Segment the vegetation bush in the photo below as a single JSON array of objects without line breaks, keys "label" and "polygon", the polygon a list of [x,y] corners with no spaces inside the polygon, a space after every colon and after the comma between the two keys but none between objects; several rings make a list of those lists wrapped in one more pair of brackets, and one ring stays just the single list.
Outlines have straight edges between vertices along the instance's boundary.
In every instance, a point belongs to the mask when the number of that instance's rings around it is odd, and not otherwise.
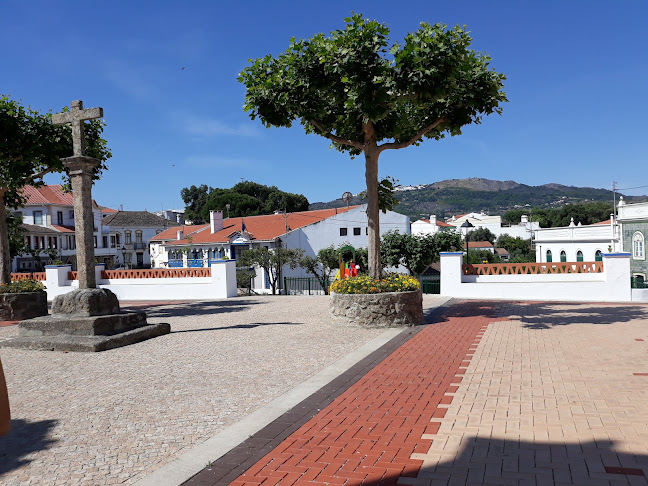
[{"label": "vegetation bush", "polygon": [[22,293],[44,291],[45,287],[42,282],[31,279],[22,280],[13,282],[6,284],[0,284],[0,293]]},{"label": "vegetation bush", "polygon": [[414,291],[420,289],[420,284],[417,279],[409,275],[391,273],[387,273],[380,279],[373,279],[367,275],[357,276],[335,281],[331,287],[331,291],[340,294],[370,294],[390,292],[397,292]]}]

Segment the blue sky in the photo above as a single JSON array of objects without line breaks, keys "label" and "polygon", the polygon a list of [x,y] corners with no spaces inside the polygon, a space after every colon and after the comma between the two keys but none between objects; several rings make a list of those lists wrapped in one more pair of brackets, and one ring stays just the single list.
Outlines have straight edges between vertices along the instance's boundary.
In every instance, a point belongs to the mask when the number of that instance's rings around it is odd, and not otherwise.
[{"label": "blue sky", "polygon": [[[379,173],[397,178],[402,185],[430,183],[449,178],[482,177],[536,185],[553,182],[576,186],[609,187],[614,179],[621,188],[648,185],[648,138],[645,119],[648,108],[648,3],[642,0],[494,1],[353,2],[259,1],[235,2],[197,1],[113,1],[108,2],[4,0],[0,43],[3,47],[0,91],[41,111],[58,110],[74,99],[82,99],[86,107],[102,106],[107,125],[105,134],[113,153],[109,168],[92,192],[99,204],[133,210],[183,207],[180,190],[195,183],[228,188],[243,178],[305,195],[311,202],[333,200],[346,191],[357,193],[364,189],[364,161],[330,150],[326,138],[304,134],[301,127],[266,129],[243,112],[244,87],[235,80],[250,59],[285,51],[291,36],[302,38],[340,28],[352,10],[389,25],[391,42],[399,41],[423,21],[466,25],[473,35],[473,49],[490,54],[493,68],[506,74],[505,90],[510,101],[504,105],[502,116],[490,115],[479,125],[465,128],[464,135],[381,154]],[[648,194],[648,188],[625,191],[630,194]]]}]

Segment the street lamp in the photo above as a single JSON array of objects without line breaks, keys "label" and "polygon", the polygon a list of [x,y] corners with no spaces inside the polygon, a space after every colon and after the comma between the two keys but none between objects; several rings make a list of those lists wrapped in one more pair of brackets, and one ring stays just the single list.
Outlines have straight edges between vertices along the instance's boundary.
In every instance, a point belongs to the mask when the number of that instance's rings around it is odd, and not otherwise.
[{"label": "street lamp", "polygon": [[468,219],[466,219],[466,221],[460,226],[465,234],[466,248],[466,264],[469,264],[469,244],[468,235],[469,229],[474,227],[474,225],[470,223]]},{"label": "street lamp", "polygon": [[123,269],[126,269],[126,263],[125,254],[126,250],[125,246],[122,246],[122,254],[123,264],[122,262]]}]

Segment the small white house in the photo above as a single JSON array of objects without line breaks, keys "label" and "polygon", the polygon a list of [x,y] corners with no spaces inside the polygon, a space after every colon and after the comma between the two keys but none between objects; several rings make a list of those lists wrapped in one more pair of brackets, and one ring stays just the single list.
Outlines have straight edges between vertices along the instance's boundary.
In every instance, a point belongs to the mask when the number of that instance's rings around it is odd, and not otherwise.
[{"label": "small white house", "polygon": [[521,221],[517,225],[503,226],[501,216],[497,215],[486,215],[483,211],[479,213],[474,212],[456,216],[446,219],[446,223],[459,229],[464,222],[468,220],[475,228],[485,228],[489,230],[497,237],[505,234],[515,238],[516,237],[524,239],[531,239],[534,231],[540,228],[539,223],[530,221],[527,215],[521,215]]},{"label": "small white house", "polygon": [[441,231],[454,230],[455,226],[449,224],[438,220],[436,215],[431,215],[429,219],[423,219],[415,221],[411,225],[411,234],[424,236],[425,235],[433,235]]}]

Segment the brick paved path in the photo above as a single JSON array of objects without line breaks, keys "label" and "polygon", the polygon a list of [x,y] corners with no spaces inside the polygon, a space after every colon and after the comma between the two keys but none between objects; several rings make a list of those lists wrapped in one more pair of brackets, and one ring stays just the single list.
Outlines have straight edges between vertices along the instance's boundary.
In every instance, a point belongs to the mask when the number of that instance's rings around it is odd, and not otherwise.
[{"label": "brick paved path", "polygon": [[392,485],[608,485],[647,484],[648,470],[648,306],[585,304],[463,302],[453,306],[439,322],[423,329],[231,483],[211,479],[206,470],[187,483],[205,485],[288,485],[293,484]]}]

